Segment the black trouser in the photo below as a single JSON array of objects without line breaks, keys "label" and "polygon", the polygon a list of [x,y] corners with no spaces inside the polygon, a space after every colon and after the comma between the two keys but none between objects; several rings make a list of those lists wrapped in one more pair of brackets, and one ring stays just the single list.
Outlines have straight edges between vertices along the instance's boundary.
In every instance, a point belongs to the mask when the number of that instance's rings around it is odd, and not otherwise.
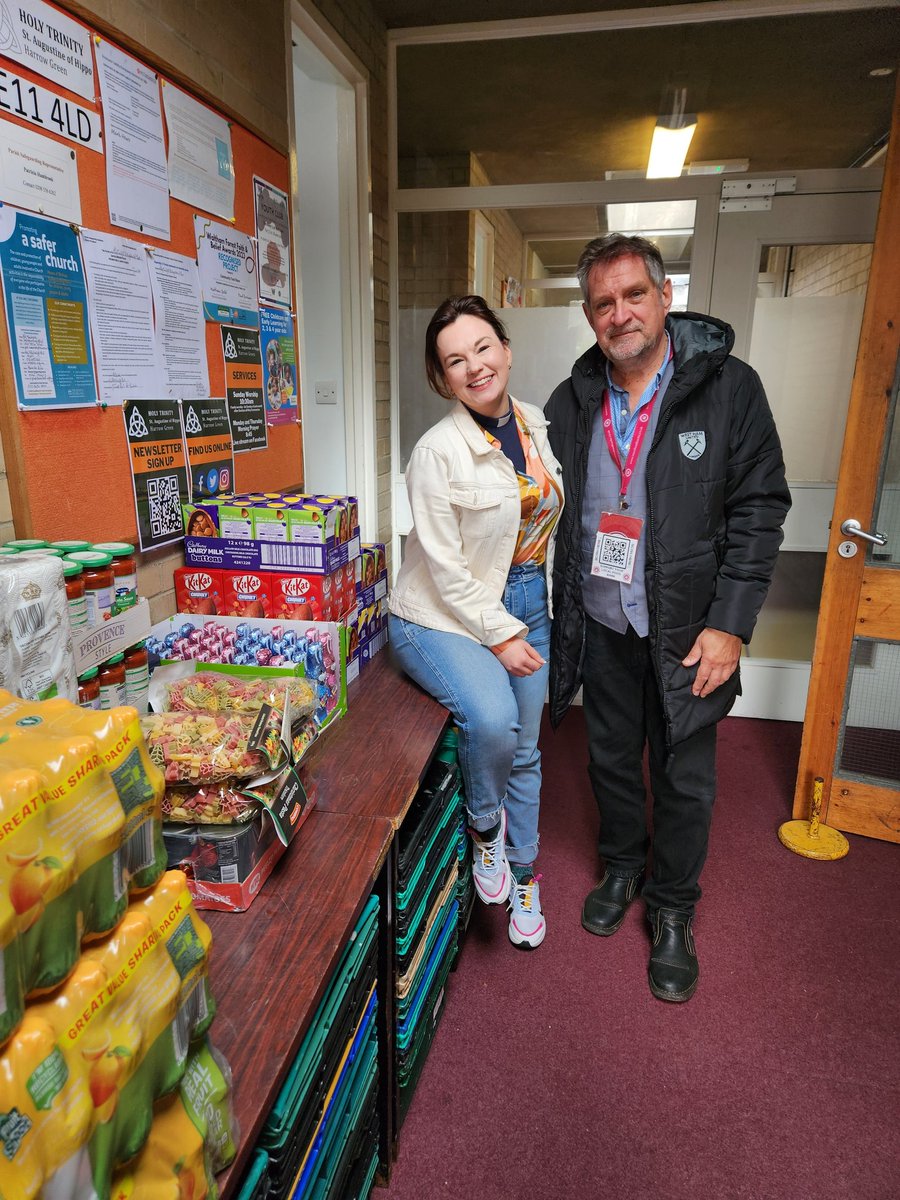
[{"label": "black trouser", "polygon": [[653,804],[653,838],[652,869],[642,891],[649,911],[664,907],[692,914],[701,894],[699,880],[706,856],[716,784],[715,763],[716,728],[713,724],[666,752],[664,714],[647,638],[640,638],[631,627],[622,635],[587,617],[583,685],[583,701],[590,755],[589,775],[600,813],[599,852],[611,874],[630,877],[644,870],[649,842],[643,774],[643,750],[647,743]]}]

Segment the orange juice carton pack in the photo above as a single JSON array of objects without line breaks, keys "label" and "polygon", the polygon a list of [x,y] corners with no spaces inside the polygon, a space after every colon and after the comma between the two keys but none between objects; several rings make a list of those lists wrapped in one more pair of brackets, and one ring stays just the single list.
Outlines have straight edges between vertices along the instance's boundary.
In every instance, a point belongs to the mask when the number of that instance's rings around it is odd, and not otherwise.
[{"label": "orange juice carton pack", "polygon": [[121,854],[122,867],[131,891],[141,890],[153,885],[166,868],[166,858],[161,829],[161,806],[165,785],[162,773],[150,758],[142,735],[137,710],[126,706],[100,711],[86,710],[59,698],[36,704],[25,702],[0,689],[0,733],[11,726],[28,734],[58,737],[86,735],[94,739],[104,766],[109,775],[125,816]]},{"label": "orange juice carton pack", "polygon": [[22,985],[27,996],[55,987],[69,975],[79,957],[81,934],[75,859],[71,843],[60,835],[59,823],[52,820],[52,801],[44,777],[26,761],[15,758],[15,745],[25,739],[14,739],[0,747],[0,893],[15,915],[14,927],[19,945]]},{"label": "orange juice carton pack", "polygon": [[[214,1011],[208,985],[207,972],[211,935],[193,909],[182,872],[167,872],[151,892],[134,900],[115,933],[85,950],[69,980],[49,998],[32,1005],[4,1057],[14,1050],[31,1017],[52,1031],[58,1052],[51,1066],[43,1067],[42,1101],[52,1112],[58,1100],[63,1119],[68,1095],[63,1082],[75,1090],[79,1117],[78,1138],[69,1135],[59,1154],[50,1154],[45,1146],[23,1138],[16,1166],[61,1189],[63,1178],[80,1177],[84,1170],[82,1144],[86,1143],[92,1193],[102,1200],[108,1200],[113,1171],[140,1151],[149,1131],[154,1101],[176,1090],[184,1072],[190,1040],[206,1031]],[[85,1095],[89,1111],[86,1123],[82,1111]]]},{"label": "orange juice carton pack", "polygon": [[0,737],[8,735],[8,740],[0,746],[0,765],[18,766],[40,771],[48,797],[47,819],[58,840],[73,852],[77,877],[73,898],[78,912],[79,938],[102,936],[114,928],[123,915],[127,904],[127,894],[121,854],[125,824],[125,815],[95,740],[88,735],[48,737],[44,723],[10,727],[0,724]]},{"label": "orange juice carton pack", "polygon": [[158,1103],[146,1145],[137,1158],[116,1176],[111,1192],[111,1200],[214,1200],[219,1195],[214,1176],[234,1159],[236,1132],[230,1100],[231,1078],[227,1062],[204,1040],[191,1050],[178,1093]]}]

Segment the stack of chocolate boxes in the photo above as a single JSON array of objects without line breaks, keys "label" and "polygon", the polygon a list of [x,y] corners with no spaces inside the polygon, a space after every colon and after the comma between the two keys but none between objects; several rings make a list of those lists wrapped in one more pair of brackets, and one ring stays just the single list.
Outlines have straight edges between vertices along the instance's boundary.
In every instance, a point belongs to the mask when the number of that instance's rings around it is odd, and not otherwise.
[{"label": "stack of chocolate boxes", "polygon": [[340,623],[347,628],[347,679],[352,681],[387,642],[387,576],[384,544],[360,544],[357,498],[350,496],[268,492],[227,495],[183,507],[185,534],[185,566],[174,571],[177,613]]}]

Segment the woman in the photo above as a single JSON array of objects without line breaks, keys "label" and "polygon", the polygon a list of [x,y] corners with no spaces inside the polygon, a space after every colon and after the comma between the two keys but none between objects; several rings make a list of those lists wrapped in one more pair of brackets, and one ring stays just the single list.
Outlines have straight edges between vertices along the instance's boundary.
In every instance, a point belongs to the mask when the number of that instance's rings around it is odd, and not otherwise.
[{"label": "woman", "polygon": [[435,312],[426,331],[426,374],[433,391],[455,402],[449,414],[423,436],[413,451],[405,474],[414,522],[390,605],[390,639],[402,668],[451,712],[459,730],[459,753],[474,855],[475,890],[486,904],[510,903],[509,936],[514,945],[532,950],[543,941],[546,930],[534,868],[537,853],[541,771],[537,743],[546,688],[550,629],[547,590],[552,567],[553,534],[562,506],[561,470],[549,448],[541,410],[513,401],[507,391],[511,357],[506,330],[480,296],[448,298]]}]

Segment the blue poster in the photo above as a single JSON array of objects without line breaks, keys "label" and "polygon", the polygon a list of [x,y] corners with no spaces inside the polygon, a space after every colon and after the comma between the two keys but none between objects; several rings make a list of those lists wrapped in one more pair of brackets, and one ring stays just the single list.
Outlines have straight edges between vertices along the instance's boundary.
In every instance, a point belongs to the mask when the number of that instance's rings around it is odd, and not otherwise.
[{"label": "blue poster", "polygon": [[2,205],[0,209],[0,265],[18,405],[23,410],[90,406],[98,402],[93,366],[84,271],[80,246],[75,229],[64,223]]},{"label": "blue poster", "polygon": [[293,321],[290,313],[285,310],[261,306],[259,311],[260,319],[260,339],[265,382],[264,387],[267,425],[275,425],[295,421],[298,415],[297,374]]}]

